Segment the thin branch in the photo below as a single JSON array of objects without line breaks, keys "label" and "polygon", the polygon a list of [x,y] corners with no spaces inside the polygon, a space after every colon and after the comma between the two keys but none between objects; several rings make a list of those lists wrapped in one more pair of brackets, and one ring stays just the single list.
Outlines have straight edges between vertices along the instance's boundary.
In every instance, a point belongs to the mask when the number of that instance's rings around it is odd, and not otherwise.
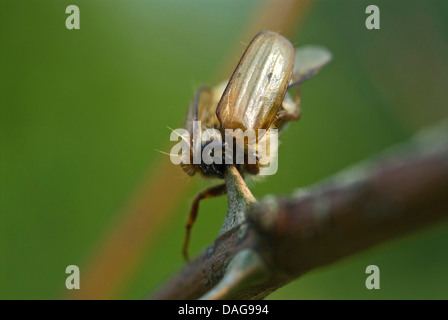
[{"label": "thin branch", "polygon": [[[228,214],[238,206],[244,211],[246,219],[218,237],[212,245],[185,267],[151,298],[157,299],[260,299],[305,273],[381,243],[421,229],[426,226],[448,218],[448,127],[446,123],[429,132],[418,135],[408,143],[397,147],[365,163],[353,167],[327,180],[305,189],[299,190],[289,197],[279,197],[269,196],[256,203],[249,203],[247,213],[241,203],[248,203],[247,199],[230,195]],[[226,179],[226,183],[231,183],[231,179]]]}]

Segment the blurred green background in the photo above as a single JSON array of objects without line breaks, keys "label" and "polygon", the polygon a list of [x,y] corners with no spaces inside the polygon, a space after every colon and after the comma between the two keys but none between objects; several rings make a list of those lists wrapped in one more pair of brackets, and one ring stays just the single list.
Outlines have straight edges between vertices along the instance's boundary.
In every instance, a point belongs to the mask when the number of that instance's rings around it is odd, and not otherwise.
[{"label": "blurred green background", "polygon": [[[83,286],[83,271],[99,242],[119,219],[127,203],[144,179],[168,159],[153,149],[170,150],[168,127],[179,127],[196,86],[210,83],[228,59],[251,15],[265,1],[173,1],[104,0],[74,1],[22,1],[2,0],[0,4],[0,299],[50,299],[67,297],[65,266],[73,264],[81,267],[81,291]],[[303,118],[283,134],[279,154],[278,174],[250,187],[258,198],[269,193],[288,194],[298,187],[304,187],[407,139],[420,128],[435,123],[447,116],[448,54],[448,1],[397,1],[328,0],[315,2],[290,39],[295,45],[314,43],[328,47],[335,54],[332,63],[303,87]],[[270,299],[387,299],[448,298],[448,224],[442,224],[310,273],[272,294]],[[180,250],[184,235],[184,224],[193,195],[211,183],[188,177],[180,172],[168,183],[187,185],[188,189],[161,232],[154,238],[151,246],[113,298],[139,299],[151,292],[183,265]],[[226,198],[203,202],[193,233],[191,253],[196,255],[215,238],[224,218]],[[365,28],[365,9],[370,4],[380,5],[382,29],[370,31]],[[370,291],[365,288],[365,267],[371,264],[379,265],[381,272],[381,289]],[[81,30],[70,31],[65,28],[65,7],[77,4],[81,12]]]}]

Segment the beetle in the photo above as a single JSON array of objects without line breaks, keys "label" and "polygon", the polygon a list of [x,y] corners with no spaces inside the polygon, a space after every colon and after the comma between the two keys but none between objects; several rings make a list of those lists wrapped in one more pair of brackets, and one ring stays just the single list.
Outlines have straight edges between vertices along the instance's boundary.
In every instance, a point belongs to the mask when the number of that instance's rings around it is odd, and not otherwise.
[{"label": "beetle", "polygon": [[[212,129],[225,136],[227,129],[244,131],[251,130],[264,130],[268,133],[257,135],[257,139],[267,138],[272,129],[282,130],[289,121],[296,120],[301,117],[300,104],[300,89],[303,82],[314,75],[331,60],[332,56],[328,50],[319,46],[308,46],[295,49],[289,40],[277,33],[270,31],[261,31],[252,40],[245,51],[229,81],[212,88],[208,87],[202,87],[198,89],[187,113],[185,127],[189,134],[187,144],[192,147],[187,159],[180,163],[181,167],[188,175],[192,176],[198,173],[205,177],[209,177],[223,179],[226,168],[229,164],[225,160],[230,152],[230,158],[235,159],[235,148],[243,150],[246,161],[239,164],[234,161],[232,163],[243,177],[258,175],[262,167],[259,155],[254,150],[254,141],[242,139],[243,143],[229,148],[228,144],[221,139],[217,141],[214,135],[198,138],[203,131]],[[201,191],[194,199],[186,225],[186,234],[183,249],[183,255],[188,261],[188,246],[192,227],[197,217],[200,200],[219,196],[226,193],[226,184],[221,184]],[[203,151],[212,143],[222,146],[222,161],[208,162],[204,161],[194,162],[194,151]],[[293,98],[288,91],[296,91]],[[255,156],[255,161],[248,161],[251,156]],[[200,127],[194,124],[200,121]]]}]

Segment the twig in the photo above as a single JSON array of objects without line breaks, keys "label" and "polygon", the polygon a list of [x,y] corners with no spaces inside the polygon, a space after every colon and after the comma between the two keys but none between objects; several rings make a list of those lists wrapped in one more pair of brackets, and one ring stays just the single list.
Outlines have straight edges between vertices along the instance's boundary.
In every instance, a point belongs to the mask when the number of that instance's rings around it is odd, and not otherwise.
[{"label": "twig", "polygon": [[[237,208],[247,217],[243,222],[237,218],[234,226],[219,236],[211,246],[185,267],[151,298],[156,299],[255,299],[263,298],[278,288],[309,271],[410,232],[415,232],[428,225],[448,218],[448,125],[446,123],[432,130],[416,136],[411,141],[367,162],[348,169],[332,178],[306,189],[299,190],[289,197],[268,196],[257,203],[246,199],[251,197],[237,197],[230,194],[228,214]],[[231,179],[226,179],[226,183],[231,183]]]}]

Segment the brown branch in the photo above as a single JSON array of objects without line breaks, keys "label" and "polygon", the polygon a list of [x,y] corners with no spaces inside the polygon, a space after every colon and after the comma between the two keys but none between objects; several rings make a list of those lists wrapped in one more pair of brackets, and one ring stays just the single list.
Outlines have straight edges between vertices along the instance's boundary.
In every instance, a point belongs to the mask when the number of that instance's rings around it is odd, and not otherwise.
[{"label": "brown branch", "polygon": [[[214,243],[193,261],[188,264],[151,298],[156,299],[256,299],[263,298],[273,291],[305,273],[381,243],[421,229],[426,226],[448,218],[448,126],[446,123],[424,135],[420,134],[410,141],[368,162],[349,169],[325,181],[306,189],[299,190],[289,197],[268,197],[255,204],[243,199],[243,203],[249,203],[245,221],[219,236]],[[229,195],[229,211],[240,198]],[[232,179],[226,179],[226,183],[232,183]]]}]

